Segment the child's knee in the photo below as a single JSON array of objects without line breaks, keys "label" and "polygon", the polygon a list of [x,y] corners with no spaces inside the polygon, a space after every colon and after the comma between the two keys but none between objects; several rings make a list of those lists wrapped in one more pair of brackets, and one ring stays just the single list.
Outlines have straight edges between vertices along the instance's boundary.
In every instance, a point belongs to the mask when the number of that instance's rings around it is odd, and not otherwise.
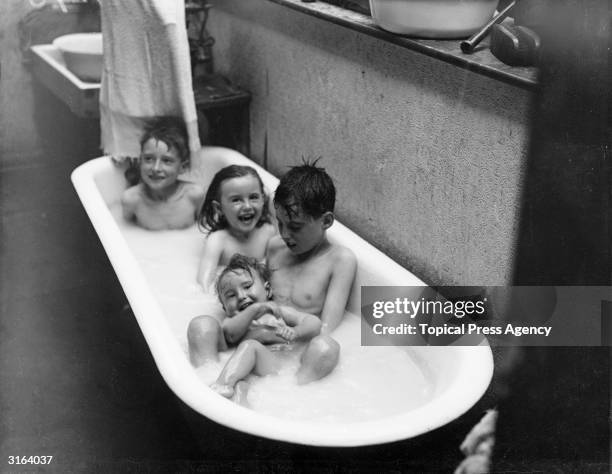
[{"label": "child's knee", "polygon": [[325,360],[337,362],[338,358],[339,358],[340,346],[337,341],[327,335],[319,335],[312,340],[309,346],[317,355],[317,356],[325,359]]},{"label": "child's knee", "polygon": [[215,318],[208,316],[199,316],[191,320],[188,327],[187,334],[190,361],[194,366],[198,367],[209,360],[217,360],[218,356],[218,351],[225,348],[221,326]]},{"label": "child's knee", "polygon": [[302,357],[302,362],[297,374],[297,378],[298,384],[303,384],[323,378],[333,371],[337,364],[339,359],[340,347],[336,341],[327,335],[320,335],[313,339],[309,344]]},{"label": "child's knee", "polygon": [[189,342],[193,343],[211,336],[217,336],[220,330],[220,324],[216,319],[210,316],[197,316],[190,321],[187,332]]}]

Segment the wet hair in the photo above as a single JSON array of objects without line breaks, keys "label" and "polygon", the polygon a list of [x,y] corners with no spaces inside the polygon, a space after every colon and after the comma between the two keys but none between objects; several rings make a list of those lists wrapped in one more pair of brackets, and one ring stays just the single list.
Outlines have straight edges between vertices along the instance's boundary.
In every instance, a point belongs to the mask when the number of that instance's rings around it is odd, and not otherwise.
[{"label": "wet hair", "polygon": [[264,186],[260,176],[255,169],[249,166],[233,165],[229,165],[218,171],[213,178],[209,186],[203,203],[197,217],[197,222],[200,229],[207,232],[212,232],[227,228],[228,224],[224,216],[219,214],[215,209],[213,205],[213,201],[221,202],[221,188],[223,183],[229,179],[238,178],[251,175],[256,178],[260,186],[264,199],[264,203],[261,216],[256,226],[259,227],[265,223],[270,223],[271,219],[269,207],[269,199],[264,190]]},{"label": "wet hair", "polygon": [[220,301],[223,304],[221,300],[220,284],[223,279],[228,273],[232,272],[236,273],[240,271],[243,271],[249,274],[251,278],[254,278],[253,271],[261,278],[264,283],[269,281],[270,277],[270,272],[268,268],[265,264],[261,263],[255,258],[236,253],[231,258],[227,266],[219,275],[216,282],[215,289]]},{"label": "wet hair", "polygon": [[183,119],[175,116],[160,116],[152,119],[146,123],[145,130],[140,142],[141,149],[147,141],[152,138],[166,144],[169,148],[174,148],[177,152],[182,162],[189,162],[189,142],[187,128]]},{"label": "wet hair", "polygon": [[294,166],[281,178],[274,197],[274,205],[283,207],[289,216],[296,214],[296,206],[305,214],[316,219],[326,212],[333,212],[335,204],[336,190],[332,180],[323,167],[315,166],[320,158],[310,162],[304,159],[302,165]]}]

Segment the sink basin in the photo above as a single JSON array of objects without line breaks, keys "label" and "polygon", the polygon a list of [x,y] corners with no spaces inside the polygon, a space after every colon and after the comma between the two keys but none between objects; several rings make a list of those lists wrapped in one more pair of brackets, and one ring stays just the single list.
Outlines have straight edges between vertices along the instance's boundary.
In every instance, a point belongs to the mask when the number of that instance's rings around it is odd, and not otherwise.
[{"label": "sink basin", "polygon": [[100,82],[101,78],[103,64],[102,62],[103,56],[102,37],[102,33],[76,33],[58,37],[53,41],[53,45],[61,52],[68,69],[80,79],[87,82]]},{"label": "sink basin", "polygon": [[69,107],[71,111],[79,117],[88,118],[99,118],[99,100],[100,82],[87,82],[78,78],[67,66],[62,53],[52,43],[31,46],[33,73],[37,80]]}]

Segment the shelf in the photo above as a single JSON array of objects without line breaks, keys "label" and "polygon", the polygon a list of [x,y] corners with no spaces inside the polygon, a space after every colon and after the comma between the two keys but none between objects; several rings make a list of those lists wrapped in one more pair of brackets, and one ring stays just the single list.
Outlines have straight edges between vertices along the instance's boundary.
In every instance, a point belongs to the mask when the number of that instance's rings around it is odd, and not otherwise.
[{"label": "shelf", "polygon": [[489,50],[486,38],[472,54],[464,54],[460,49],[460,40],[430,40],[409,38],[391,33],[381,29],[374,22],[370,16],[359,13],[320,1],[310,2],[304,2],[300,0],[269,0],[269,1],[368,35],[455,65],[461,68],[499,80],[506,83],[528,89],[533,89],[538,85],[537,76],[537,69],[533,67],[514,67],[506,65],[493,56]]},{"label": "shelf", "polygon": [[195,103],[197,107],[205,110],[235,106],[242,106],[248,104],[251,98],[250,93],[239,88],[230,83],[226,78],[217,74],[198,76],[193,79],[193,86]]}]

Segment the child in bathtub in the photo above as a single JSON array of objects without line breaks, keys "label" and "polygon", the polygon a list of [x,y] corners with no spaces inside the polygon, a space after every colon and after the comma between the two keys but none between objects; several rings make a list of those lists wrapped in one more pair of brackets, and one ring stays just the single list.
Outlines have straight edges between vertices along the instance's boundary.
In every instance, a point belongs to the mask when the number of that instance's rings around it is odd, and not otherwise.
[{"label": "child in bathtub", "polygon": [[[270,300],[271,296],[268,271],[266,267],[252,258],[236,254],[220,275],[217,282],[217,293],[227,316],[223,322],[223,332],[228,342],[243,339],[211,388],[227,398],[233,397],[236,384],[252,373],[260,376],[278,372],[282,366],[284,358],[281,354],[287,351],[302,351],[297,377],[298,383],[306,383],[326,376],[336,364],[338,352],[335,341],[319,336],[321,321],[317,316],[299,311],[289,306],[282,306]],[[275,334],[282,343],[265,346],[254,338],[256,332],[267,331]],[[310,341],[306,346],[297,344],[298,341]]]},{"label": "child in bathtub", "polygon": [[332,179],[323,168],[317,167],[316,161],[291,168],[281,179],[275,193],[274,204],[280,235],[273,238],[268,246],[267,259],[275,301],[280,304],[290,306],[307,313],[318,315],[322,322],[321,334],[328,334],[340,324],[344,315],[357,269],[356,257],[351,250],[328,240],[327,231],[334,222],[334,211],[336,191]]},{"label": "child in bathtub", "polygon": [[179,179],[179,175],[185,171],[189,164],[189,154],[187,133],[184,121],[175,117],[160,117],[153,120],[146,129],[141,141],[141,154],[138,162],[140,182],[124,191],[121,200],[123,215],[126,220],[132,221],[149,230],[179,229],[188,227],[194,224],[196,215],[204,197],[203,187]]},{"label": "child in bathtub", "polygon": [[270,213],[268,198],[264,191],[263,182],[254,168],[247,166],[229,165],[216,173],[209,187],[197,220],[200,227],[208,232],[203,255],[200,262],[197,279],[207,293],[214,284],[218,266],[227,264],[231,256],[237,253],[247,255],[261,261],[264,259],[268,242],[276,232]]}]

